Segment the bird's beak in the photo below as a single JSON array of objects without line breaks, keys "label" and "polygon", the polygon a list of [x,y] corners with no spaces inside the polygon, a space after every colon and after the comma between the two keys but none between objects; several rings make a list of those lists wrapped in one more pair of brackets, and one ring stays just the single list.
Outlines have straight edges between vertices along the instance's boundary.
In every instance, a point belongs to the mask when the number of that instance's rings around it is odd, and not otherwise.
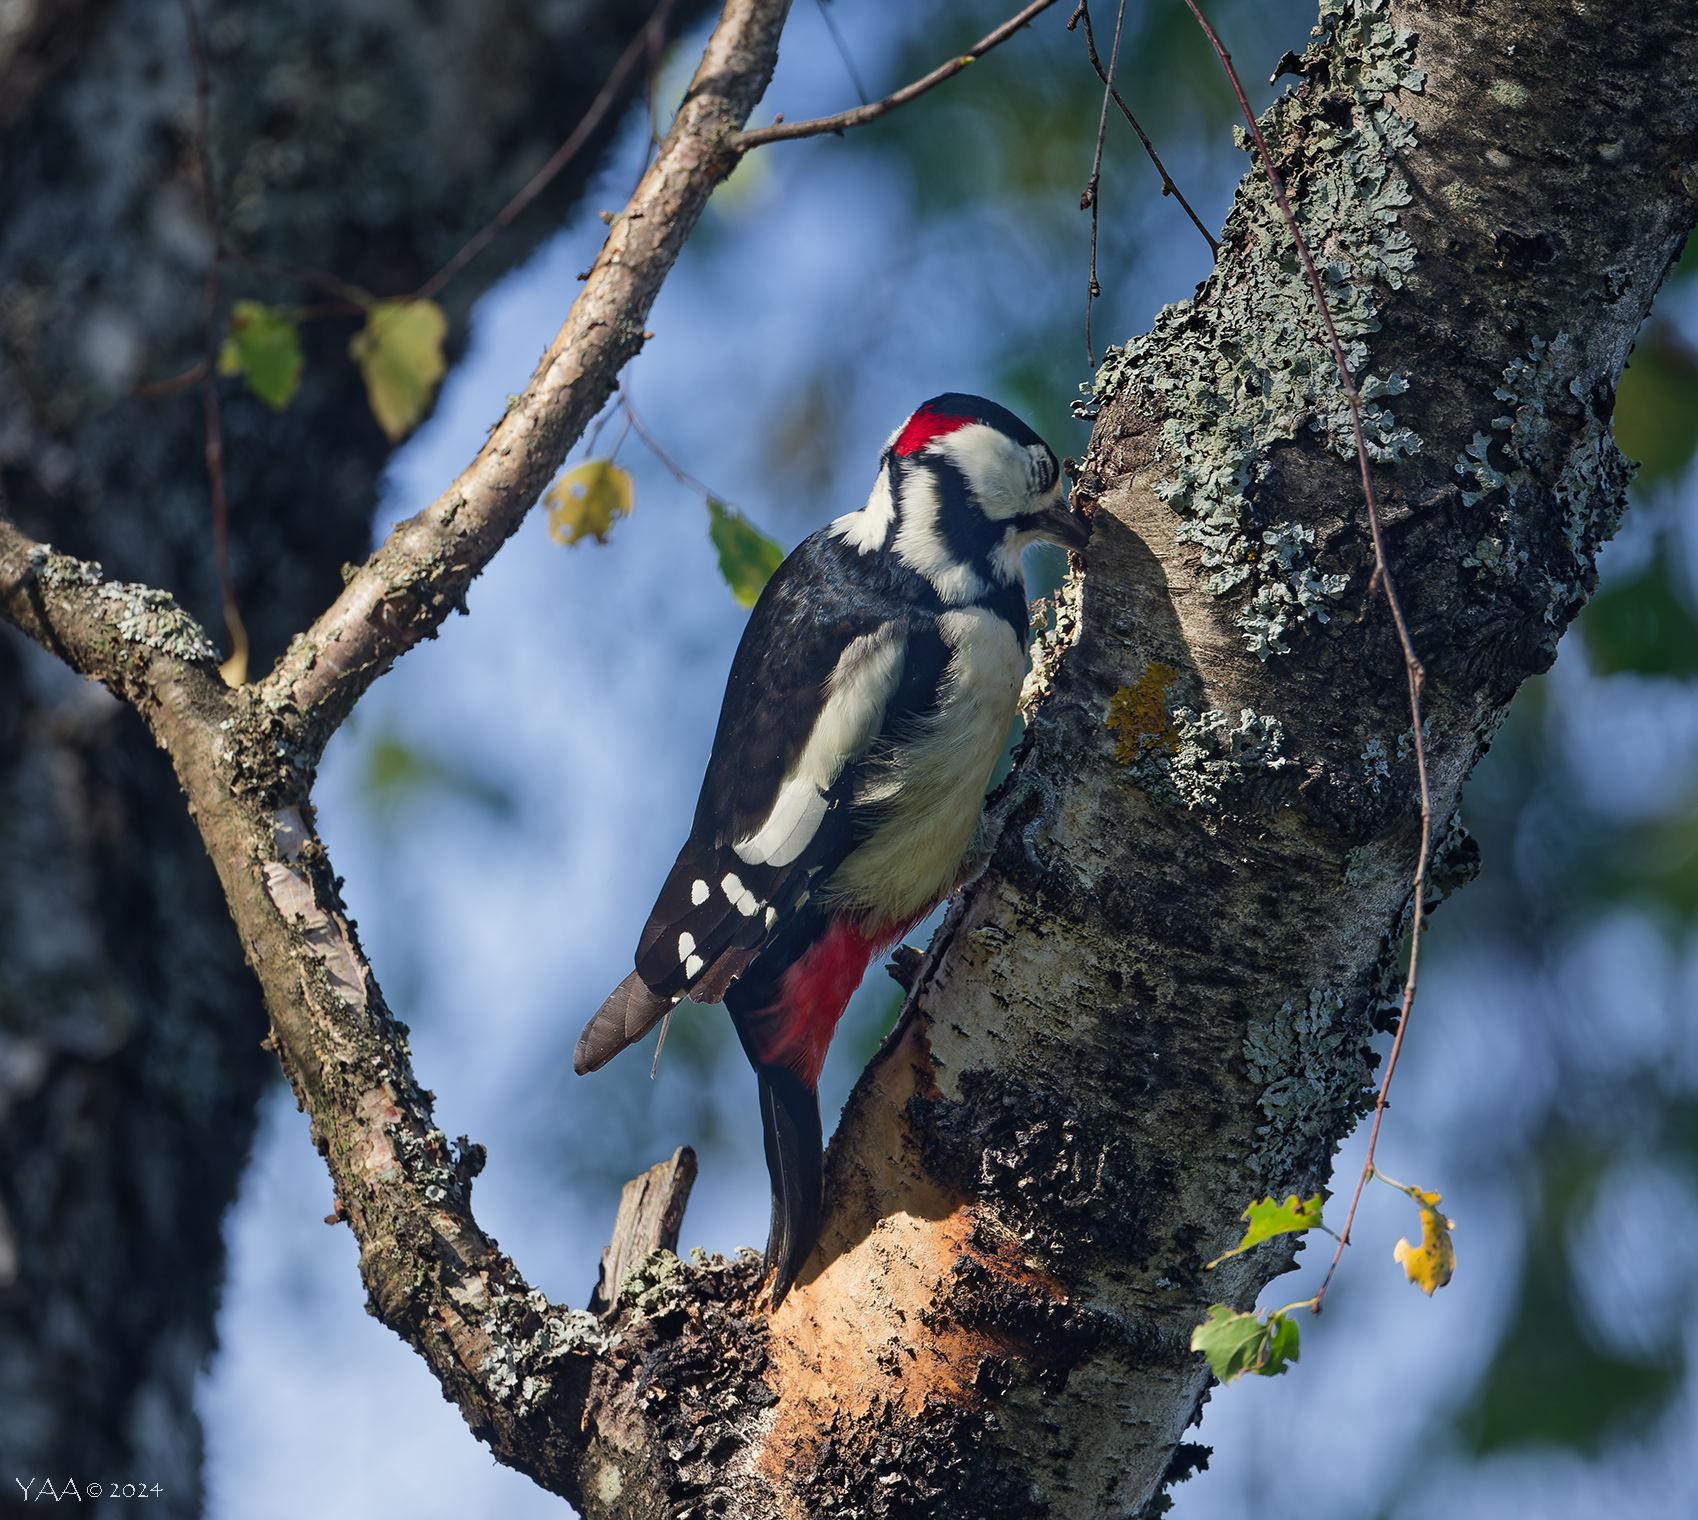
[{"label": "bird's beak", "polygon": [[1065,502],[1058,501],[1039,515],[1038,530],[1043,540],[1072,551],[1082,551],[1090,537],[1091,527],[1089,519],[1069,508]]}]

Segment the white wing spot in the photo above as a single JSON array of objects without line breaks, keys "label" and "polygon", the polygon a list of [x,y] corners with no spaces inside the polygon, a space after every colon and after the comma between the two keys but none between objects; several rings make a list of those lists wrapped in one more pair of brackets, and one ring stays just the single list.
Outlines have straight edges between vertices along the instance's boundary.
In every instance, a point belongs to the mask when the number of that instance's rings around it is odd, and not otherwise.
[{"label": "white wing spot", "polygon": [[688,932],[684,932],[679,935],[678,946],[678,958],[681,963],[688,961],[693,955],[696,947],[696,943],[692,934]]},{"label": "white wing spot", "polygon": [[761,906],[761,902],[755,894],[744,886],[739,877],[734,873],[727,873],[721,883],[721,888],[727,898],[740,914],[746,917],[755,914]]},{"label": "white wing spot", "polygon": [[765,927],[769,930],[776,924],[778,917],[778,913],[775,907],[767,906],[765,914]]},{"label": "white wing spot", "polygon": [[698,879],[693,882],[691,892],[691,901],[694,906],[700,906],[706,902],[710,894],[710,889],[707,882],[703,879]]},{"label": "white wing spot", "polygon": [[693,978],[700,972],[704,964],[703,959],[696,955],[692,955],[685,961],[684,968],[686,977]]}]

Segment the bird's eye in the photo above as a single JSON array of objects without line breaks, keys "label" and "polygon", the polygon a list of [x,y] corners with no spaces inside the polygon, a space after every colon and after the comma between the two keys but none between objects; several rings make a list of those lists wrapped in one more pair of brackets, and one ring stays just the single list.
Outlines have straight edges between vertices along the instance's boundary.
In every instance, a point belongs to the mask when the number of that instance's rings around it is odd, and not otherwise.
[{"label": "bird's eye", "polygon": [[1033,486],[1034,494],[1041,494],[1048,491],[1055,483],[1057,476],[1055,461],[1046,453],[1034,457]]}]

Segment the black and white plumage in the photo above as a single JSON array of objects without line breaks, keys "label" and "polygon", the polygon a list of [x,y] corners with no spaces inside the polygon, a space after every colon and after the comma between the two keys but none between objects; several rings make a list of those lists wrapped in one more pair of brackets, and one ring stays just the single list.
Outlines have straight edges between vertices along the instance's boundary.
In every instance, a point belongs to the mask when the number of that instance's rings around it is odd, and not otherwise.
[{"label": "black and white plumage", "polygon": [[634,968],[583,1030],[574,1059],[579,1073],[597,1069],[683,1001],[725,1002],[758,1078],[774,1209],[767,1254],[777,1306],[815,1242],[821,1202],[821,1129],[815,1089],[836,1021],[872,959],[902,936],[957,886],[990,775],[1009,733],[1024,673],[1027,624],[1021,555],[1033,541],[1083,548],[1089,525],[1061,501],[1058,461],[1044,442],[1012,413],[980,397],[948,393],[925,403],[888,439],[869,501],[806,539],[774,573],[753,611],[734,660],[693,825],[639,941]]}]

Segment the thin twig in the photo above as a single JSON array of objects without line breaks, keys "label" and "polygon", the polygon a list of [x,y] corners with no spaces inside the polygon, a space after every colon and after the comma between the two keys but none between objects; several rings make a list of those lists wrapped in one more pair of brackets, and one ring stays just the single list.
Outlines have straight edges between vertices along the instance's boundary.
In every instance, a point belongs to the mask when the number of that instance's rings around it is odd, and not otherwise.
[{"label": "thin twig", "polygon": [[610,110],[631,71],[645,55],[654,53],[664,35],[665,23],[677,0],[660,0],[644,26],[629,43],[579,123],[547,162],[495,216],[409,298],[413,300],[431,299],[491,242],[495,236],[519,216],[547,187],[590,138]]},{"label": "thin twig", "polygon": [[831,13],[828,0],[817,0],[818,9],[848,74],[858,99],[863,106],[868,104],[868,97],[862,80],[844,39]]},{"label": "thin twig", "polygon": [[[1092,315],[1094,300],[1102,294],[1097,275],[1100,171],[1110,102],[1124,20],[1125,0],[1120,0],[1107,71],[1103,75],[1104,87],[1091,171],[1087,186],[1081,197],[1081,209],[1089,209],[1091,214],[1089,266],[1085,315],[1085,332],[1087,344],[1087,367],[1094,367],[1094,347],[1092,339]],[[1089,21],[1086,0],[1081,0],[1075,16],[1085,18],[1089,38]],[[1091,49],[1094,58],[1094,43]]]},{"label": "thin twig", "polygon": [[154,381],[138,383],[133,387],[133,394],[144,399],[156,399],[176,394],[200,384],[211,372],[212,366],[207,356],[203,355],[193,366],[175,375]]},{"label": "thin twig", "polygon": [[1349,408],[1375,556],[1375,569],[1368,591],[1383,590],[1403,654],[1409,697],[1421,808],[1420,850],[1412,884],[1414,906],[1409,961],[1397,1031],[1376,1100],[1367,1154],[1333,1258],[1312,1307],[1316,1314],[1345,1248],[1364,1185],[1374,1169],[1374,1156],[1390,1086],[1402,1048],[1416,991],[1432,818],[1420,700],[1424,675],[1402,612],[1386,555],[1361,418],[1361,404],[1319,277],[1257,123],[1227,52],[1194,0],[1184,0],[1221,60],[1250,130],[1276,202],[1293,237],[1322,318]]},{"label": "thin twig", "polygon": [[1220,243],[1208,230],[1169,174],[1145,131],[1117,89],[1113,87],[1097,52],[1087,0],[1080,0],[1075,16],[1069,23],[1069,30],[1078,19],[1083,21],[1089,59],[1095,71],[1109,88],[1112,98],[1134,131],[1161,179],[1163,196],[1173,196],[1208,244],[1212,254],[1218,254]]},{"label": "thin twig", "polygon": [[221,334],[219,318],[219,270],[223,252],[215,181],[210,148],[210,85],[193,0],[180,0],[196,87],[196,122],[195,145],[201,181],[203,213],[213,244],[204,280],[205,354],[200,364],[205,438],[204,454],[212,509],[214,558],[220,585],[223,615],[230,642],[229,671],[233,685],[245,681],[248,641],[237,607],[234,584],[229,565],[228,508],[222,464],[222,435],[215,369]]},{"label": "thin twig", "polygon": [[310,267],[272,261],[225,247],[219,251],[223,261],[254,272],[287,278],[309,285],[314,285],[341,299],[333,306],[314,307],[309,310],[315,315],[357,315],[369,309],[378,299],[368,292],[330,273]]},{"label": "thin twig", "polygon": [[[424,509],[397,526],[306,633],[292,641],[263,685],[266,697],[288,720],[302,755],[314,758],[363,692],[409,648],[434,633],[490,557],[519,526],[584,430],[610,400],[618,376],[645,342],[645,321],[665,276],[713,191],[737,165],[728,144],[768,85],[789,0],[728,0],[652,166],[630,203],[616,216],[576,300],[525,389],[498,420],[476,458]],[[411,591],[427,559],[434,595],[422,600]]]},{"label": "thin twig", "polygon": [[766,143],[842,132],[880,118],[949,79],[1006,40],[1057,1],[1035,0],[963,53],[919,79],[876,102],[830,116],[789,123],[777,121],[768,126],[733,134],[727,146],[739,154]]},{"label": "thin twig", "polygon": [[712,501],[724,501],[721,497],[675,462],[648,431],[635,412],[627,393],[622,390],[619,404],[624,412],[629,426],[660,463],[682,484],[699,493],[705,498]]},{"label": "thin twig", "polygon": [[[626,48],[583,117],[545,165],[450,260],[410,295],[388,299],[403,301],[432,299],[489,245],[490,241],[536,199],[575,155],[600,124],[639,57],[646,53],[649,61],[651,137],[650,151],[654,144],[652,109],[654,78],[665,37],[665,25],[677,0],[659,0],[648,20]],[[246,269],[314,285],[342,299],[337,303],[297,308],[296,320],[360,315],[382,299],[321,269],[271,261],[225,247],[219,242],[217,258]],[[136,387],[136,395],[155,399],[198,384],[205,372],[198,364],[192,371]]]}]

